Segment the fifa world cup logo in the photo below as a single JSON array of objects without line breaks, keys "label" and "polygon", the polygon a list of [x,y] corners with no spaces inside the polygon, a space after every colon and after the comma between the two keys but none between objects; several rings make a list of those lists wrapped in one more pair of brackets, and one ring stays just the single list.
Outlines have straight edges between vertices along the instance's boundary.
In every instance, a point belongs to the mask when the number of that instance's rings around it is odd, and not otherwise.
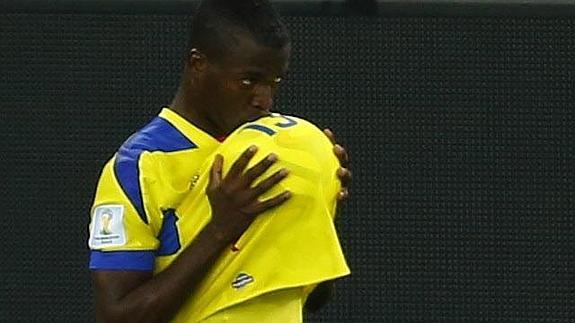
[{"label": "fifa world cup logo", "polygon": [[104,235],[108,235],[112,233],[112,229],[111,229],[113,214],[108,211],[104,211],[104,213],[102,216],[101,226],[101,230],[100,233]]}]

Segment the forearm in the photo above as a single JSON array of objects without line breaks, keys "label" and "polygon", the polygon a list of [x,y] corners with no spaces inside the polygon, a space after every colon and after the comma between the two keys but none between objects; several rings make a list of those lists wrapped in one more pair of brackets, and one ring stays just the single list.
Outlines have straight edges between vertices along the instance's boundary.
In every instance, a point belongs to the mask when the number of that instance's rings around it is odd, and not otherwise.
[{"label": "forearm", "polygon": [[164,322],[169,320],[178,310],[205,276],[223,251],[229,245],[223,240],[218,238],[210,227],[206,227],[197,237],[178,257],[168,268],[157,275],[153,276],[142,282],[135,282],[133,288],[125,288],[130,291],[123,295],[115,295],[96,286],[100,292],[104,291],[103,295],[97,295],[99,321],[110,322],[124,322],[128,321],[147,322]]}]

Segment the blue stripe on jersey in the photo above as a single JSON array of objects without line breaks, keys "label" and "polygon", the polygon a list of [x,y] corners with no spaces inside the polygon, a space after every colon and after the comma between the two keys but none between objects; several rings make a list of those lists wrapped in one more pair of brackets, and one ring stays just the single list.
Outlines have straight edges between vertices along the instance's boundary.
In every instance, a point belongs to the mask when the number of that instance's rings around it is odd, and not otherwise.
[{"label": "blue stripe on jersey", "polygon": [[275,134],[275,131],[267,127],[261,125],[255,124],[251,124],[246,126],[241,130],[248,129],[252,129],[261,131],[271,136]]},{"label": "blue stripe on jersey", "polygon": [[164,211],[164,217],[161,229],[158,238],[160,242],[160,245],[157,251],[157,256],[166,256],[175,254],[181,247],[180,242],[179,236],[176,224],[178,218],[175,213],[173,209],[168,210]]},{"label": "blue stripe on jersey", "polygon": [[124,270],[147,271],[153,271],[155,259],[155,251],[110,251],[106,252],[100,251],[91,251],[89,268],[92,270]]},{"label": "blue stripe on jersey", "polygon": [[115,174],[123,190],[137,211],[141,219],[147,224],[148,222],[143,203],[139,178],[139,160],[142,153],[146,151],[152,152],[157,151],[168,152],[172,152],[189,149],[197,148],[197,145],[192,142],[171,124],[163,118],[155,117],[149,124],[133,135],[122,145],[118,151],[114,167]]}]

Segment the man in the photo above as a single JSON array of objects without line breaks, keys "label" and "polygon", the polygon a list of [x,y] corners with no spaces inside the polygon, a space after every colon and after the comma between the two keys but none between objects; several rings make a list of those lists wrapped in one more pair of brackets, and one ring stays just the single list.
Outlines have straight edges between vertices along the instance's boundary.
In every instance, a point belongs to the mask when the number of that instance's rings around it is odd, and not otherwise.
[{"label": "man", "polygon": [[[108,322],[153,322],[169,320],[179,311],[222,254],[245,232],[257,215],[281,204],[291,197],[287,190],[263,200],[257,199],[287,176],[287,171],[280,170],[262,180],[258,179],[279,158],[273,154],[245,170],[255,151],[250,148],[232,164],[236,171],[216,186],[221,198],[211,201],[211,219],[188,245],[182,246],[181,239],[191,228],[180,228],[175,210],[189,193],[202,164],[218,147],[222,139],[243,123],[269,114],[276,88],[287,68],[290,54],[290,41],[284,26],[266,1],[208,0],[201,3],[193,22],[190,48],[179,89],[169,108],[163,109],[159,116],[127,140],[103,169],[93,207],[89,245],[92,250],[90,263],[96,292],[96,311],[100,320]],[[349,181],[350,173],[344,167],[338,171],[343,183]],[[337,145],[336,153],[345,161],[345,151]],[[98,225],[109,220],[106,235]],[[344,199],[348,192],[344,189],[340,194]],[[216,171],[221,162],[215,164]]]}]

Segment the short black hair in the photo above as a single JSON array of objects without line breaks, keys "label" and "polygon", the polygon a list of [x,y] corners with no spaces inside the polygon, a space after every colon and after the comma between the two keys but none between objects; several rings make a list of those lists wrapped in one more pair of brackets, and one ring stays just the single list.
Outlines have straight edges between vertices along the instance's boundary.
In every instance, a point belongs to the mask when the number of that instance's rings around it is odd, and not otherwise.
[{"label": "short black hair", "polygon": [[266,0],[202,0],[199,5],[192,19],[189,45],[189,49],[195,48],[211,56],[225,55],[234,43],[234,35],[239,31],[249,33],[259,44],[275,48],[282,48],[290,42],[290,38],[287,28],[270,2]]}]

